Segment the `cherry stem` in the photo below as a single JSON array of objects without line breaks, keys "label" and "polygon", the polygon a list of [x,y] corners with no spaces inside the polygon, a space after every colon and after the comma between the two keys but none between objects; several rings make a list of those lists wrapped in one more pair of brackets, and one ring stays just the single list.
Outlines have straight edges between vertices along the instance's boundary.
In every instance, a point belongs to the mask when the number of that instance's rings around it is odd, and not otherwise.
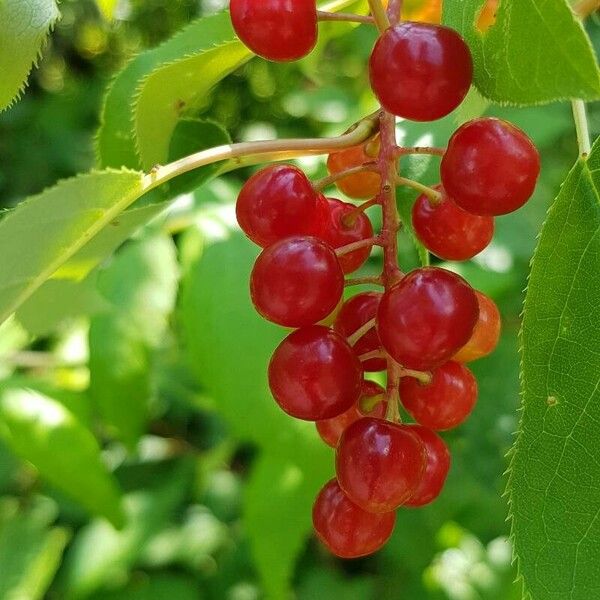
[{"label": "cherry stem", "polygon": [[376,236],[348,244],[339,248],[335,250],[336,255],[340,257],[344,256],[358,250],[375,245],[381,245],[381,237]]},{"label": "cherry stem", "polygon": [[389,0],[388,5],[388,9],[387,13],[390,20],[393,25],[397,24],[400,19],[401,14],[403,6],[403,0]]},{"label": "cherry stem", "polygon": [[386,353],[380,350],[375,350],[370,352],[363,354],[358,357],[361,362],[365,362],[369,360],[376,359],[381,359],[386,358]]},{"label": "cherry stem", "polygon": [[582,100],[572,100],[572,106],[574,118],[580,157],[584,158],[587,157],[591,151],[590,135],[585,102]]},{"label": "cherry stem", "polygon": [[358,166],[356,166],[340,172],[332,174],[314,182],[313,183],[314,190],[321,191],[333,184],[349,176],[369,171],[377,171],[375,160]]},{"label": "cherry stem", "polygon": [[387,14],[385,9],[382,4],[380,0],[369,0],[370,11],[379,30],[382,32],[386,30],[390,27],[390,21]]},{"label": "cherry stem", "polygon": [[416,379],[425,386],[431,383],[433,378],[432,374],[429,372],[418,371],[407,369],[402,368],[400,372],[400,377],[411,377]]},{"label": "cherry stem", "polygon": [[398,147],[396,150],[396,155],[400,157],[408,155],[427,155],[442,156],[446,153],[446,148],[436,147]]},{"label": "cherry stem", "polygon": [[370,284],[380,285],[383,286],[383,280],[382,276],[366,276],[366,277],[347,279],[344,286],[348,287],[357,285]]},{"label": "cherry stem", "polygon": [[341,220],[342,224],[346,227],[353,227],[356,221],[360,214],[364,213],[367,209],[375,205],[380,204],[380,200],[378,195],[370,200],[364,202],[360,205],[356,207],[352,210],[342,216]]},{"label": "cherry stem", "polygon": [[399,176],[396,176],[396,183],[399,185],[403,185],[409,187],[418,191],[422,194],[428,197],[432,205],[436,205],[440,203],[442,199],[442,194],[436,190],[417,181]]},{"label": "cherry stem", "polygon": [[354,332],[352,335],[348,336],[347,340],[350,346],[354,346],[359,340],[376,326],[376,317],[367,322]]},{"label": "cherry stem", "polygon": [[352,13],[332,13],[324,11],[317,11],[317,16],[319,21],[340,21],[361,23],[368,24],[374,24],[374,20],[372,16],[360,15]]}]

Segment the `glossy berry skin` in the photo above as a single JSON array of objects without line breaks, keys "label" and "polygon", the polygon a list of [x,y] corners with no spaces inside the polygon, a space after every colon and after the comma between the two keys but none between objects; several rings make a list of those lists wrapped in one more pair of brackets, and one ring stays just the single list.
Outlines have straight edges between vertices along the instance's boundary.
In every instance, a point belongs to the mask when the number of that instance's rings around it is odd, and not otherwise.
[{"label": "glossy berry skin", "polygon": [[[382,400],[386,390],[374,382],[365,380],[362,385],[361,396],[358,402],[353,405],[350,409],[336,417],[316,422],[317,431],[324,442],[333,448],[337,447],[340,437],[348,426],[360,419],[367,416],[383,419],[385,415],[387,403]],[[372,408],[368,402],[381,396],[379,400]]]},{"label": "glossy berry skin", "polygon": [[236,208],[236,214],[238,222],[243,231],[253,242],[262,247],[266,247],[286,237],[297,235],[314,235],[319,232],[324,202],[322,196],[316,192],[304,173],[299,169],[290,165],[272,165],[256,173],[245,183],[238,197]]},{"label": "glossy berry skin", "polygon": [[404,118],[416,121],[430,121],[442,118],[457,108],[465,97],[471,85],[473,73],[472,59],[469,48],[458,33],[447,27],[423,23],[405,22],[384,32],[375,45],[370,60],[370,80],[374,93],[387,111]]},{"label": "glossy berry skin", "polygon": [[446,270],[434,267],[427,267],[413,271],[384,293],[377,313],[377,326],[382,345],[397,362],[406,368],[427,371],[446,362],[470,339],[478,318],[479,309],[475,292],[463,278]]},{"label": "glossy berry skin", "polygon": [[285,412],[299,419],[313,421],[333,418],[350,409],[359,399],[362,385],[362,371],[360,363],[345,339],[326,327],[316,325],[300,329],[287,336],[274,352],[269,365],[268,373],[270,389],[276,401]]},{"label": "glossy berry skin", "polygon": [[424,445],[418,437],[404,427],[384,420],[367,417],[355,422],[345,430],[340,440],[336,454],[336,471],[339,484],[346,495],[355,503],[368,512],[383,513],[392,511],[405,503],[416,491],[423,475],[426,463],[426,453]]},{"label": "glossy berry skin", "polygon": [[[380,193],[381,179],[379,174],[371,171],[364,171],[364,172],[347,176],[336,182],[336,186],[345,194],[350,198],[359,199],[368,199]],[[367,145],[359,145],[329,155],[327,163],[328,172],[333,175],[375,160],[376,155],[370,157],[367,153]]]},{"label": "glossy berry skin", "polygon": [[268,60],[280,62],[298,60],[311,52],[317,42],[317,13],[315,0],[231,0],[230,5],[231,20],[236,33],[243,43],[255,53]]},{"label": "glossy berry skin", "polygon": [[458,362],[470,362],[486,356],[492,353],[498,344],[501,332],[501,315],[494,301],[483,293],[476,291],[476,295],[479,303],[479,317],[472,336],[467,343],[452,359]]},{"label": "glossy berry skin", "polygon": [[457,204],[470,213],[481,215],[503,215],[514,211],[521,207],[533,194],[540,171],[540,157],[534,145],[524,132],[508,122],[494,118],[481,118],[469,122],[460,127],[453,135],[441,163],[441,177],[444,188]]},{"label": "glossy berry skin", "polygon": [[447,260],[461,261],[470,259],[487,247],[493,238],[494,230],[494,221],[492,217],[475,215],[467,212],[461,208],[446,194],[441,186],[436,186],[436,190],[442,193],[441,201],[435,204],[425,195],[420,196],[413,206],[412,219],[415,232],[417,236],[427,249],[440,258]]},{"label": "glossy berry skin", "polygon": [[318,537],[333,554],[341,558],[349,559],[369,555],[381,548],[389,539],[393,531],[396,519],[395,512],[376,514],[365,511],[355,504],[344,494],[336,480],[332,479],[321,490],[314,504],[312,515],[314,528]]},{"label": "glossy berry skin", "polygon": [[456,427],[465,421],[472,411],[476,403],[478,390],[476,380],[470,370],[460,363],[453,361],[449,361],[432,372],[432,383],[424,385],[414,378],[406,377],[401,379],[400,392],[403,404],[406,409],[419,424],[434,430],[447,430]]},{"label": "glossy berry skin", "polygon": [[[373,237],[373,227],[367,215],[360,213],[353,214],[351,220],[346,217],[357,209],[354,205],[332,198],[327,198],[327,215],[323,222],[320,237],[333,248],[337,248]],[[371,252],[372,245],[338,257],[342,270],[347,274],[355,271],[367,261]]]},{"label": "glossy berry skin", "polygon": [[313,237],[290,237],[282,240],[264,250],[257,259],[251,275],[251,297],[256,309],[265,319],[286,327],[300,327],[313,324],[327,317],[336,307],[342,295],[344,286],[344,276],[334,251],[321,240]]},{"label": "glossy berry skin", "polygon": [[450,468],[451,458],[449,450],[443,439],[431,429],[418,425],[410,425],[406,427],[419,437],[425,446],[427,457],[425,471],[417,489],[413,495],[404,505],[408,507],[418,507],[426,505],[435,500],[440,494],[444,485]]},{"label": "glossy berry skin", "polygon": [[[334,329],[343,336],[347,338],[353,334],[361,327],[376,316],[382,294],[377,292],[364,292],[354,296],[344,303],[334,323]],[[353,346],[355,353],[360,356],[382,348],[377,330],[375,327],[357,341]],[[385,370],[387,366],[386,360],[382,358],[375,358],[363,362],[363,369],[368,372],[377,372]]]}]

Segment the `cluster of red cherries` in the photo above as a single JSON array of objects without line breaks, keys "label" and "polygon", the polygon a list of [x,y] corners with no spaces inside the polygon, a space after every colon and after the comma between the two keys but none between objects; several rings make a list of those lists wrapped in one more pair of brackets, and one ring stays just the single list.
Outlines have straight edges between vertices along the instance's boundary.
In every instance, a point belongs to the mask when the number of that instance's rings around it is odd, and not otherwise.
[{"label": "cluster of red cherries", "polygon": [[[352,559],[378,550],[391,536],[398,507],[418,507],[430,503],[440,494],[450,467],[450,452],[438,433],[460,425],[473,410],[477,397],[477,382],[465,364],[492,353],[500,336],[500,313],[492,300],[474,289],[459,275],[439,267],[423,267],[386,282],[385,292],[362,292],[344,301],[345,277],[365,264],[372,250],[373,227],[363,208],[378,203],[381,190],[380,173],[355,168],[373,162],[380,148],[377,136],[359,146],[329,155],[329,173],[339,175],[338,188],[353,199],[371,199],[360,206],[324,196],[294,165],[271,165],[249,178],[239,196],[236,209],[239,225],[248,237],[263,249],[251,273],[251,297],[258,312],[267,320],[293,330],[274,351],[268,370],[270,389],[281,409],[296,418],[314,422],[322,439],[336,450],[336,476],[320,492],[313,507],[313,523],[318,536],[335,555]],[[511,124],[494,118],[478,118],[460,127],[451,138],[441,160],[441,184],[418,198],[413,209],[414,231],[428,250],[444,260],[468,260],[483,250],[492,240],[495,216],[512,212],[524,204],[534,191],[540,168],[538,152],[525,134]],[[462,102],[472,82],[472,59],[467,45],[455,31],[438,25],[403,22],[386,30],[376,42],[370,61],[371,86],[385,111],[410,120],[429,121],[446,116]],[[231,17],[238,36],[257,54],[271,60],[294,60],[307,54],[313,47],[318,33],[315,0],[231,0]],[[397,389],[388,381],[387,391],[364,374],[387,370],[400,376]],[[398,400],[417,423],[398,423]]]}]

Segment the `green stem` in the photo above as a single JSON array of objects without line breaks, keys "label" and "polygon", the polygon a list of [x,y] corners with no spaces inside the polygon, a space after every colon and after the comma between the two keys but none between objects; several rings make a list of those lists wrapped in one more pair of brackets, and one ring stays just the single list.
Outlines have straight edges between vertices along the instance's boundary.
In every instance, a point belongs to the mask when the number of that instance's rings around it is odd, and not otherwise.
[{"label": "green stem", "polygon": [[371,13],[380,32],[384,31],[390,27],[390,22],[387,14],[380,0],[368,0],[371,12]]},{"label": "green stem", "polygon": [[591,150],[589,127],[586,112],[586,106],[583,100],[573,100],[572,105],[578,143],[580,156],[584,158],[588,156]]},{"label": "green stem", "polygon": [[360,15],[352,13],[332,13],[324,11],[317,11],[318,21],[333,21],[354,22],[364,24],[374,24],[374,20],[372,16]]}]

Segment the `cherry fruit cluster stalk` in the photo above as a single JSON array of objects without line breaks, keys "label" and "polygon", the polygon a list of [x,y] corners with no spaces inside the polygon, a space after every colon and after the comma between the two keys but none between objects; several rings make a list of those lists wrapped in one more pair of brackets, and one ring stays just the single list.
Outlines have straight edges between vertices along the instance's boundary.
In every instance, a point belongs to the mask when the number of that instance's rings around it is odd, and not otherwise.
[{"label": "cherry fruit cluster stalk", "polygon": [[[444,260],[468,260],[483,250],[493,238],[494,217],[514,211],[531,197],[540,171],[539,155],[531,141],[517,127],[496,118],[479,118],[465,124],[454,133],[446,149],[398,147],[396,140],[396,117],[428,122],[448,115],[463,101],[472,83],[473,68],[469,48],[457,32],[444,26],[400,21],[400,1],[390,0],[387,12],[380,0],[370,0],[371,17],[347,15],[343,18],[375,24],[380,32],[369,62],[371,87],[381,104],[376,131],[364,143],[329,154],[329,178],[311,183],[301,170],[289,164],[270,165],[249,178],[237,200],[237,219],[245,234],[263,249],[252,271],[250,289],[254,306],[266,320],[294,330],[280,343],[269,364],[269,384],[277,404],[292,417],[315,422],[323,441],[336,449],[336,476],[320,492],[312,509],[316,534],[334,554],[348,559],[377,551],[391,535],[398,507],[418,507],[430,503],[440,494],[450,467],[450,453],[439,432],[461,425],[473,410],[477,397],[477,382],[465,364],[492,353],[500,336],[500,315],[493,301],[456,274],[434,266],[403,273],[398,262],[397,236],[400,224],[396,201],[396,185],[408,185],[420,191],[412,216],[415,233],[430,252]],[[231,0],[231,18],[239,38],[258,55],[273,61],[296,60],[308,54],[316,43],[319,17],[315,0]],[[415,152],[441,156],[440,184],[432,188],[401,177],[397,168],[403,156]],[[383,271],[380,276],[352,279],[346,277],[366,263],[375,245],[383,248]],[[343,301],[345,288],[365,281],[382,287],[382,291],[359,293]],[[383,212],[383,229],[376,233],[365,210],[378,204]],[[324,196],[323,191],[334,182],[348,198],[363,201],[359,205]],[[367,373],[387,371],[386,389],[364,377]],[[415,421],[414,425],[400,422],[400,403]]]}]

